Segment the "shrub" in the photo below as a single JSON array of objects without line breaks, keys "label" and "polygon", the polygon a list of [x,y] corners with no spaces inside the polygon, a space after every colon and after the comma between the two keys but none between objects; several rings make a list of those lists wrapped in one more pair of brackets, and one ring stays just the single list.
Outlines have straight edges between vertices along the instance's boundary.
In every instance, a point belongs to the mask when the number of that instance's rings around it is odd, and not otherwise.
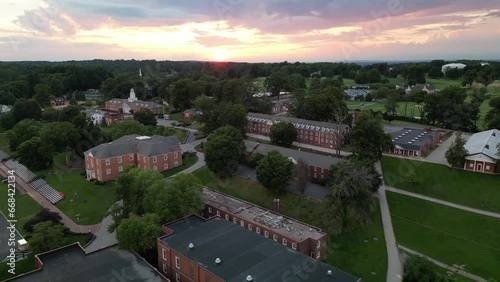
[{"label": "shrub", "polygon": [[27,232],[33,232],[33,226],[41,222],[49,221],[53,223],[54,224],[59,224],[61,219],[62,219],[59,213],[49,211],[47,208],[43,209],[35,215],[35,217],[26,222],[23,227]]}]

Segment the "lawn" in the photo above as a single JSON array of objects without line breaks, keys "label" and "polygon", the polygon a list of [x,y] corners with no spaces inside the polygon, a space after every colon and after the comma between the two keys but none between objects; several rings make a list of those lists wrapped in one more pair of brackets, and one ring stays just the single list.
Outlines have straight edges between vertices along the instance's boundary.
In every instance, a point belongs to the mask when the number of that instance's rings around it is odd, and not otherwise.
[{"label": "lawn", "polygon": [[465,270],[487,279],[500,277],[500,242],[498,235],[500,231],[500,219],[488,217],[410,197],[389,192],[387,194],[397,243],[450,265],[465,265]]},{"label": "lawn", "polygon": [[[347,232],[338,237],[332,236],[328,239],[328,257],[326,262],[344,271],[363,278],[363,281],[368,281],[381,282],[386,281],[387,263],[386,251],[383,230],[379,211],[377,210],[374,220],[374,224],[366,227],[357,229],[351,232]],[[204,167],[192,173],[200,179],[203,184],[211,188],[256,204],[265,208],[272,209],[273,198],[279,197],[281,212],[286,215],[310,224],[318,225],[315,215],[316,208],[318,204],[316,201],[306,199],[294,194],[289,193],[277,195],[257,183],[238,177],[222,180],[217,178],[205,167]],[[371,274],[373,271],[376,275]]]},{"label": "lawn", "polygon": [[[500,212],[500,177],[497,175],[491,175],[448,168],[448,166],[404,159],[384,156],[381,161],[385,183],[391,186],[439,199],[479,209],[496,212]],[[414,187],[404,180],[410,171],[414,171],[421,179],[422,183]]]},{"label": "lawn", "polygon": [[[16,192],[15,199],[16,200],[15,204],[16,204],[15,218],[17,221],[16,226],[18,230],[22,236],[26,236],[27,232],[23,229],[23,225],[29,220],[35,216],[42,208],[38,203],[27,194],[22,195]],[[8,209],[7,202],[8,198],[7,191],[7,185],[3,183],[0,183],[0,210],[5,214],[3,215],[8,215]]]},{"label": "lawn", "polygon": [[183,171],[188,168],[195,164],[197,162],[198,158],[197,156],[192,156],[194,157],[186,157],[182,159],[183,164],[182,165],[171,170],[166,171],[161,174],[166,178]]},{"label": "lawn", "polygon": [[429,84],[430,84],[441,90],[449,86],[456,86],[460,87],[461,85],[461,80],[452,80],[445,78],[434,79],[432,78],[426,77],[426,83]]},{"label": "lawn", "polygon": [[[100,223],[107,214],[108,210],[115,201],[114,190],[111,183],[101,186],[97,186],[93,182],[86,180],[85,176],[80,174],[83,171],[73,171],[63,173],[48,175],[45,179],[46,182],[58,191],[63,192],[66,198],[57,203],[57,207],[62,211],[76,223],[82,225],[88,225]],[[77,200],[74,193],[77,193],[79,197]]]},{"label": "lawn", "polygon": [[[349,109],[372,110],[376,112],[378,111],[382,112],[386,111],[384,102],[372,102],[356,101],[348,100],[345,101],[348,108]],[[416,116],[420,116],[420,111],[419,107],[416,103],[412,102],[398,102],[398,106],[396,110],[396,115],[401,116],[405,116],[409,117]]]},{"label": "lawn", "polygon": [[189,133],[189,131],[185,129],[175,128],[173,128],[174,132],[174,135],[178,137],[181,143],[185,143],[184,142]]},{"label": "lawn", "polygon": [[170,116],[172,120],[180,121],[184,121],[184,117],[183,112],[176,112],[178,113],[174,113],[170,114]]}]

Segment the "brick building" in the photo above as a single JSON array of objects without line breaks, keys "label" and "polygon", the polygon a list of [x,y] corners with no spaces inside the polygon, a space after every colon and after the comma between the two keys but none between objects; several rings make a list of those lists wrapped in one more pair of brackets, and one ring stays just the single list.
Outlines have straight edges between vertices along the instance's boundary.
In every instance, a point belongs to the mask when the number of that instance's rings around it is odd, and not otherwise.
[{"label": "brick building", "polygon": [[500,144],[500,130],[494,129],[474,134],[470,137],[464,147],[467,149],[468,153],[464,167],[465,170],[487,173],[500,173],[500,155],[497,148],[498,144]]},{"label": "brick building", "polygon": [[62,106],[66,106],[69,105],[69,101],[67,100],[63,97],[55,97],[50,100],[51,106],[56,107]]},{"label": "brick building", "polygon": [[290,103],[290,100],[278,100],[272,102],[272,107],[271,112],[274,116],[275,115],[288,112],[288,107]]},{"label": "brick building", "polygon": [[163,106],[159,104],[152,102],[141,101],[136,98],[135,92],[133,87],[130,92],[130,97],[127,99],[113,99],[105,102],[105,107],[107,110],[119,112],[127,114],[132,114],[142,109],[147,109],[157,115],[163,113]]},{"label": "brick building", "polygon": [[156,170],[160,172],[166,171],[182,165],[182,153],[179,140],[176,136],[151,136],[153,137],[134,135],[126,135],[112,142],[101,144],[85,152],[85,163],[87,179],[95,179],[101,181],[108,181],[115,180],[127,165],[134,165],[140,168],[146,168]]},{"label": "brick building", "polygon": [[194,117],[202,114],[202,112],[198,110],[192,109],[188,109],[183,112],[184,120],[189,121],[193,119]]},{"label": "brick building", "polygon": [[295,164],[301,159],[308,165],[309,169],[309,177],[319,179],[327,178],[329,174],[329,171],[332,165],[338,164],[344,161],[343,159],[301,151],[268,144],[262,144],[251,141],[245,141],[246,148],[249,154],[258,153],[265,155],[270,152],[274,150],[279,151],[283,155],[287,157]]},{"label": "brick building", "polygon": [[270,128],[274,123],[285,122],[290,122],[297,128],[298,134],[296,142],[301,143],[328,148],[336,148],[337,140],[337,134],[342,135],[341,145],[344,145],[346,140],[345,136],[349,133],[350,127],[346,125],[326,122],[321,122],[301,119],[289,117],[268,115],[257,113],[248,113],[247,118],[248,122],[246,128],[246,132],[265,136],[269,135]]},{"label": "brick building", "polygon": [[422,128],[404,128],[399,131],[391,133],[392,141],[394,145],[394,149],[386,153],[398,155],[413,157],[419,157],[431,150],[433,146],[440,142],[442,138],[446,132],[443,131],[433,130],[430,128],[420,129]]},{"label": "brick building", "polygon": [[227,281],[231,282],[252,281],[272,282],[276,281],[347,282],[360,282],[360,279],[305,255],[291,250],[279,242],[269,240],[262,236],[228,220],[216,216],[206,220],[198,216],[193,215],[173,222],[163,226],[164,236],[157,239],[158,259],[158,268],[167,278],[177,282],[218,282]]},{"label": "brick building", "polygon": [[[204,187],[203,194],[204,194],[205,206],[203,213],[206,217],[219,216],[227,220],[250,230],[264,237],[278,242],[296,251],[300,252],[317,259],[323,258],[326,254],[326,244],[327,234],[320,229],[287,217],[275,212],[267,210],[253,204]],[[279,202],[274,205],[279,210]]]}]

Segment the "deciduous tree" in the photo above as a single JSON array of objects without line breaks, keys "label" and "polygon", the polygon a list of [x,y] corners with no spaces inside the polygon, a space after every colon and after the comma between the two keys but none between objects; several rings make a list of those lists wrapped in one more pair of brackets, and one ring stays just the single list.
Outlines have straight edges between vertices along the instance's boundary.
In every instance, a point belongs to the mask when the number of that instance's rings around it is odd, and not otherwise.
[{"label": "deciduous tree", "polygon": [[403,282],[426,282],[439,281],[434,265],[430,261],[425,258],[418,256],[409,256],[405,262],[404,271]]},{"label": "deciduous tree", "polygon": [[31,248],[35,254],[40,253],[51,250],[61,247],[64,241],[64,226],[59,224],[54,224],[49,221],[45,221],[34,225],[33,229],[33,233],[29,241]]},{"label": "deciduous tree", "polygon": [[290,146],[297,138],[298,131],[297,130],[293,124],[289,122],[279,122],[281,123],[276,123],[271,126],[270,129],[269,135],[271,142],[281,145],[286,146]]},{"label": "deciduous tree", "polygon": [[41,119],[42,111],[40,105],[34,100],[18,99],[14,105],[12,111],[12,113],[16,122],[18,122],[24,119],[30,119],[39,120]]},{"label": "deciduous tree", "polygon": [[390,135],[385,133],[383,127],[382,119],[380,115],[372,116],[372,114],[368,112],[362,112],[359,116],[358,120],[351,133],[350,138],[353,149],[353,153],[360,157],[362,159],[370,160],[374,162],[381,159],[383,152],[392,149],[394,145],[393,144]]},{"label": "deciduous tree", "polygon": [[135,120],[144,125],[149,126],[149,125],[156,126],[157,124],[157,120],[154,114],[154,113],[147,109],[140,109],[140,110],[134,113],[134,120]]},{"label": "deciduous tree", "polygon": [[232,174],[237,168],[238,164],[243,161],[245,154],[245,146],[240,132],[237,128],[230,126],[224,126],[216,130],[209,136],[205,145],[205,160],[209,169],[220,176],[227,176]]},{"label": "deciduous tree", "polygon": [[293,164],[289,159],[278,152],[279,151],[274,150],[270,152],[262,159],[257,167],[256,172],[257,180],[265,187],[269,189],[285,190],[288,185],[288,181],[291,175]]},{"label": "deciduous tree", "polygon": [[445,154],[445,157],[450,166],[455,167],[463,167],[465,163],[466,157],[468,155],[468,151],[466,150],[464,146],[466,142],[464,138],[462,137],[462,133],[460,132],[456,132],[456,136],[455,139]]},{"label": "deciduous tree", "polygon": [[155,247],[157,238],[161,235],[162,231],[160,223],[155,220],[159,217],[151,216],[147,216],[143,217],[132,217],[124,219],[123,220],[118,227],[116,231],[116,235],[118,242],[118,246],[123,249],[132,249],[140,253],[144,253],[148,249]]}]

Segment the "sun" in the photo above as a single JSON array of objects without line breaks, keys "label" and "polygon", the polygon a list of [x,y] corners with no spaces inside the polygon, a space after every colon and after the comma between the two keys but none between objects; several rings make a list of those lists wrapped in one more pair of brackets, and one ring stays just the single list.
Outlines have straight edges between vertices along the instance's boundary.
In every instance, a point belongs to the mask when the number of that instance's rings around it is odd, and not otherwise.
[{"label": "sun", "polygon": [[216,62],[224,62],[226,60],[227,52],[223,50],[217,50],[219,51],[215,52],[213,57]]}]

